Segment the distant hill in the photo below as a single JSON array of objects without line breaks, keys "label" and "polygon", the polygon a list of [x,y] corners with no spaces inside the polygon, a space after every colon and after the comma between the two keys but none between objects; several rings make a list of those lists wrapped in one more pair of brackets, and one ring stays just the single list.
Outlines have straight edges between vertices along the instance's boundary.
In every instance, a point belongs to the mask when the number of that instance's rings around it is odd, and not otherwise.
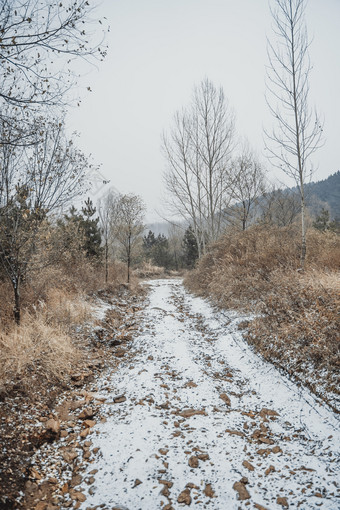
[{"label": "distant hill", "polygon": [[[317,214],[320,212],[320,206],[325,207],[329,209],[331,219],[340,219],[340,171],[337,172],[329,176],[328,178],[321,181],[308,183],[305,187],[306,193],[306,197],[309,207],[312,211],[312,213]],[[317,201],[314,201],[316,197]]]},{"label": "distant hill", "polygon": [[[325,179],[317,182],[306,183],[305,187],[306,203],[312,217],[316,218],[320,213],[323,207],[329,211],[331,220],[337,219],[340,220],[340,170]],[[145,233],[146,235],[150,229],[156,236],[160,234],[169,235],[169,230],[172,225],[168,222],[165,221],[146,224]],[[257,215],[261,214],[262,208],[268,198],[268,194],[266,200],[262,198],[259,199]],[[297,187],[283,189],[283,191],[286,195],[295,194],[297,193]],[[184,233],[186,226],[185,224],[179,221],[179,225],[183,226],[183,233]],[[299,199],[296,200],[299,204]]]}]

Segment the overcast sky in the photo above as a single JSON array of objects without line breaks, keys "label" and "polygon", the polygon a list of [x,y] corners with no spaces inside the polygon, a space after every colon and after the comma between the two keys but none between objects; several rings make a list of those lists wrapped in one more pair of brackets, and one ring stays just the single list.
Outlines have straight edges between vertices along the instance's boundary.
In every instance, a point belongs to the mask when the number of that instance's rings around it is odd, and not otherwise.
[{"label": "overcast sky", "polygon": [[[266,36],[272,37],[268,0],[103,0],[96,11],[98,17],[106,17],[110,26],[107,42],[109,49],[106,60],[88,72],[80,81],[81,106],[72,110],[69,115],[69,126],[80,133],[79,145],[85,152],[93,155],[94,162],[102,164],[100,172],[111,183],[102,189],[102,194],[111,184],[121,192],[139,194],[147,204],[149,221],[160,219],[155,211],[163,212],[162,204],[164,195],[162,176],[165,165],[160,149],[161,133],[170,126],[174,112],[189,103],[193,87],[207,76],[216,86],[222,86],[230,104],[235,111],[237,132],[241,137],[247,137],[251,145],[258,153],[263,155],[263,127],[272,125],[264,99],[266,54]],[[318,167],[313,180],[320,180],[340,169],[340,100],[340,0],[309,0],[306,13],[307,26],[312,43],[310,54],[314,67],[311,77],[311,103],[325,119],[325,146],[316,153],[313,161]],[[270,170],[269,175],[272,179],[279,178],[291,186],[283,174]],[[85,91],[89,84],[93,92]],[[264,160],[269,170],[270,164]]]}]

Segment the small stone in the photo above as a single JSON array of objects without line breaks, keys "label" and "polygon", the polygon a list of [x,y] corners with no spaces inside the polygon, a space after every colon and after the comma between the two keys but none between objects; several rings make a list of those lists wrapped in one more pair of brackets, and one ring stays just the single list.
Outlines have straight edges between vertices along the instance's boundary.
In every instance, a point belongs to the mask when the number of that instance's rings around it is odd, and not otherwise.
[{"label": "small stone", "polygon": [[142,480],[136,479],[132,488],[134,488],[138,486],[144,482],[140,481]]},{"label": "small stone", "polygon": [[231,402],[229,397],[224,393],[222,393],[221,392],[220,397],[228,406],[231,406]]},{"label": "small stone", "polygon": [[275,467],[271,465],[265,470],[265,474],[267,477],[270,473],[275,472]]},{"label": "small stone", "polygon": [[246,460],[244,460],[242,464],[242,465],[250,471],[254,471],[254,469],[255,469],[253,465]]},{"label": "small stone", "polygon": [[191,456],[188,461],[188,465],[192,468],[197,468],[199,466],[199,462],[197,457],[195,456]]},{"label": "small stone", "polygon": [[238,492],[238,498],[239,500],[243,500],[250,499],[250,495],[245,486],[244,483],[240,482],[235,482],[233,486],[233,489]]},{"label": "small stone", "polygon": [[121,403],[125,401],[126,401],[126,399],[125,395],[120,395],[113,398],[113,400],[114,403]]},{"label": "small stone", "polygon": [[95,424],[96,426],[96,421],[87,419],[83,421],[84,426],[87,428],[92,428]]},{"label": "small stone", "polygon": [[51,431],[55,434],[58,435],[60,431],[60,424],[59,420],[51,419],[50,419],[45,423],[46,429]]},{"label": "small stone", "polygon": [[179,503],[182,503],[189,506],[191,504],[192,500],[190,493],[190,490],[187,488],[180,493],[177,499],[178,504]]},{"label": "small stone", "polygon": [[158,450],[161,455],[166,455],[168,453],[169,449],[163,448],[161,448]]},{"label": "small stone", "polygon": [[278,497],[277,500],[277,504],[280,505],[285,508],[289,508],[288,502],[286,497]]},{"label": "small stone", "polygon": [[212,488],[211,484],[207,483],[209,484],[206,484],[203,492],[207,497],[211,498],[215,497],[215,493],[213,489]]},{"label": "small stone", "polygon": [[210,459],[209,455],[206,453],[200,453],[202,454],[198,454],[196,455],[198,459],[202,461],[206,461]]},{"label": "small stone", "polygon": [[90,407],[85,409],[78,415],[79,420],[80,419],[89,419],[93,417],[95,413],[95,412],[92,407]]}]

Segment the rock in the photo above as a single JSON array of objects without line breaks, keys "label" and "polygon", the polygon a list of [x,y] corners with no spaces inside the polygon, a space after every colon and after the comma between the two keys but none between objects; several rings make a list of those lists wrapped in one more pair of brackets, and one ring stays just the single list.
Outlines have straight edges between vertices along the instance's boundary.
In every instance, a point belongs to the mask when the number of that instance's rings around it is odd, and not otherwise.
[{"label": "rock", "polygon": [[136,479],[132,488],[134,488],[138,486],[144,482],[140,481],[142,480]]},{"label": "rock", "polygon": [[206,453],[201,453],[196,455],[199,460],[206,461],[210,459],[209,455]]},{"label": "rock", "polygon": [[192,468],[197,468],[199,466],[199,462],[197,457],[195,456],[191,456],[188,461],[188,465]]},{"label": "rock", "polygon": [[212,488],[211,483],[210,485],[209,483],[205,485],[204,493],[207,497],[211,498],[215,497],[215,493],[213,489]]},{"label": "rock", "polygon": [[60,424],[59,420],[51,419],[49,419],[45,424],[46,429],[53,432],[56,435],[58,435],[60,431]]},{"label": "rock", "polygon": [[116,357],[121,358],[125,356],[126,352],[124,349],[119,348],[114,352],[116,353],[114,353]]},{"label": "rock", "polygon": [[245,484],[240,481],[241,482],[235,482],[233,486],[233,489],[238,492],[238,498],[239,500],[243,500],[250,499],[250,495],[245,486]]},{"label": "rock", "polygon": [[34,468],[32,467],[30,470],[30,477],[37,480],[41,480],[43,478],[41,474]]},{"label": "rock", "polygon": [[244,460],[242,464],[242,465],[250,471],[254,471],[254,469],[255,469],[253,465],[246,460]]},{"label": "rock", "polygon": [[161,448],[158,450],[161,455],[166,455],[168,453],[169,449],[163,448]]},{"label": "rock", "polygon": [[177,499],[177,502],[180,503],[184,503],[184,504],[189,506],[191,504],[192,500],[190,493],[190,489],[187,488],[180,493]]},{"label": "rock", "polygon": [[74,487],[81,484],[82,482],[82,476],[78,474],[74,475],[73,474],[70,484],[71,487]]},{"label": "rock", "polygon": [[186,488],[199,490],[199,487],[196,485],[192,483],[187,483],[186,486]]},{"label": "rock", "polygon": [[97,423],[93,420],[90,420],[88,419],[83,421],[83,424],[85,428],[91,428]]},{"label": "rock", "polygon": [[184,418],[190,418],[191,416],[198,415],[202,415],[207,416],[207,414],[205,410],[186,409],[178,413],[178,414]]},{"label": "rock", "polygon": [[125,401],[126,401],[126,399],[125,395],[119,395],[113,398],[113,400],[114,403],[121,403]]},{"label": "rock", "polygon": [[279,412],[278,414],[276,411],[265,408],[262,408],[259,414],[260,416],[264,418],[268,416],[275,416],[273,417],[279,416]]},{"label": "rock", "polygon": [[230,434],[231,435],[236,435],[242,437],[244,437],[244,433],[240,431],[236,430],[226,429],[225,432]]},{"label": "rock", "polygon": [[228,406],[231,406],[231,402],[229,397],[224,393],[222,393],[221,392],[220,397]]},{"label": "rock", "polygon": [[34,510],[46,510],[47,506],[47,502],[42,502],[42,501],[38,503],[34,508]]},{"label": "rock", "polygon": [[86,501],[86,497],[83,493],[79,492],[77,492],[76,495],[76,500],[80,502],[82,502]]},{"label": "rock", "polygon": [[87,419],[91,419],[95,414],[95,412],[92,407],[90,407],[85,409],[78,415],[79,420],[80,419],[84,419],[83,420]]},{"label": "rock", "polygon": [[275,454],[282,452],[281,448],[278,446],[274,446],[276,447],[272,448],[272,452]]},{"label": "rock", "polygon": [[280,505],[285,508],[289,508],[288,502],[286,497],[278,497],[276,502],[277,502],[278,505]]},{"label": "rock", "polygon": [[265,475],[268,476],[271,472],[275,472],[275,467],[271,465],[265,470]]},{"label": "rock", "polygon": [[161,479],[158,480],[159,483],[164,485],[170,488],[173,486],[173,482]]},{"label": "rock", "polygon": [[85,429],[80,432],[80,437],[84,439],[84,437],[85,439],[90,432],[90,429],[88,428]]},{"label": "rock", "polygon": [[192,381],[189,381],[185,383],[184,386],[186,388],[193,388],[197,387],[197,384]]},{"label": "rock", "polygon": [[65,462],[70,463],[78,456],[78,453],[74,450],[70,450],[72,451],[67,451],[63,452],[62,456]]}]

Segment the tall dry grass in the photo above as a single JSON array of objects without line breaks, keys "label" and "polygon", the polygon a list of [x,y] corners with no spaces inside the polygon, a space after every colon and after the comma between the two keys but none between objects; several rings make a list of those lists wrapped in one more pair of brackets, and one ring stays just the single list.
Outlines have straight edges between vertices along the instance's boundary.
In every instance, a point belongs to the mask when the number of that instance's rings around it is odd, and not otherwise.
[{"label": "tall dry grass", "polygon": [[256,318],[248,324],[247,341],[268,360],[273,361],[295,377],[300,379],[336,409],[335,399],[339,392],[340,344],[339,339],[340,323],[339,319],[340,301],[340,236],[331,232],[322,233],[310,228],[308,232],[306,269],[302,273],[299,269],[300,238],[298,229],[256,226],[245,232],[231,231],[215,244],[192,272],[188,274],[185,281],[190,290],[211,300],[220,307],[255,312]]},{"label": "tall dry grass", "polygon": [[[253,309],[256,304],[280,284],[284,290],[284,282],[287,277],[299,278],[300,250],[300,234],[299,229],[294,227],[282,228],[271,226],[255,226],[244,232],[231,230],[215,244],[211,246],[207,255],[200,260],[196,268],[187,275],[185,282],[190,290],[200,295],[208,296],[217,304],[224,307],[234,308]],[[340,237],[333,233],[321,233],[312,228],[307,235],[308,248],[306,266],[308,275],[319,271],[334,273],[340,269]]]},{"label": "tall dry grass", "polygon": [[28,276],[22,289],[22,318],[19,326],[13,322],[13,306],[12,287],[5,281],[0,283],[1,302],[0,308],[0,393],[9,391],[14,387],[27,392],[33,391],[37,385],[50,382],[62,384],[66,383],[72,373],[76,371],[83,355],[81,342],[75,342],[75,332],[85,323],[91,320],[93,299],[98,291],[105,289],[109,293],[116,293],[125,279],[125,268],[119,264],[112,264],[109,271],[110,281],[105,285],[103,268],[91,265],[87,260],[80,260],[78,264],[67,268],[63,264],[46,267],[43,271],[32,271]]}]

